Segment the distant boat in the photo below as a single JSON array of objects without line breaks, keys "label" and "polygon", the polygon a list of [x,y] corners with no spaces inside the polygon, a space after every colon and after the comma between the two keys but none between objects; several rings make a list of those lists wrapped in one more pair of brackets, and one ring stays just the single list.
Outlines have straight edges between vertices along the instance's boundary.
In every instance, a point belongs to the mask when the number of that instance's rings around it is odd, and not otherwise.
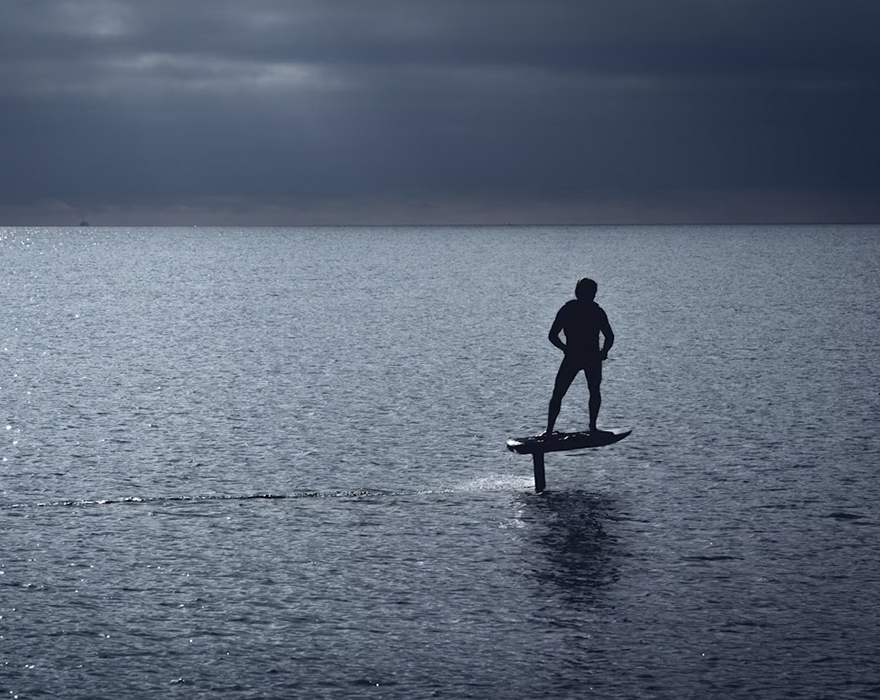
[{"label": "distant boat", "polygon": [[90,226],[89,222],[85,220],[82,220],[79,225],[80,226]]}]

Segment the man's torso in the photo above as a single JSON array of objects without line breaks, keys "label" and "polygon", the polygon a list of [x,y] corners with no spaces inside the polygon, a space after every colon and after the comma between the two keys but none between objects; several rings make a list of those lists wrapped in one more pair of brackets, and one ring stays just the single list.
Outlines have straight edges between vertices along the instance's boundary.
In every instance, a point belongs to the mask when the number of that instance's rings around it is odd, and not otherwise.
[{"label": "man's torso", "polygon": [[599,345],[599,332],[607,326],[607,317],[603,309],[597,303],[572,300],[565,304],[560,311],[563,331],[565,335],[568,354],[580,355],[586,359],[598,356],[600,352]]}]

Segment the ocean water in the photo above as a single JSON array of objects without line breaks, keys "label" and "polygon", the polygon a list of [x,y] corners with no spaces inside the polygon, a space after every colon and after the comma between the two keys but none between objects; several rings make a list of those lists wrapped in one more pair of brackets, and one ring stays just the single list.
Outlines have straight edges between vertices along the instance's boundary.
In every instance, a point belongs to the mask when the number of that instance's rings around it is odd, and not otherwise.
[{"label": "ocean water", "polygon": [[[880,227],[689,227],[189,229],[0,229],[0,693],[11,698],[877,698],[880,689]],[[634,427],[631,437],[609,448],[547,455],[547,492],[534,494],[530,459],[506,452],[505,439],[541,430],[560,353],[545,340],[554,315],[582,275],[594,276],[618,340],[605,367],[600,425]],[[586,387],[579,380],[566,397],[558,427],[575,429],[586,422]]]}]

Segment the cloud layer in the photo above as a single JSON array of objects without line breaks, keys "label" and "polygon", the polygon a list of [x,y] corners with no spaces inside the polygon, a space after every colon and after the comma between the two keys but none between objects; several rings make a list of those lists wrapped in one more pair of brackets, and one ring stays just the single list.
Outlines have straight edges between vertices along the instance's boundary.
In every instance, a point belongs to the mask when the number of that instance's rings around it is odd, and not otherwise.
[{"label": "cloud layer", "polygon": [[328,223],[646,220],[877,220],[880,178],[880,5],[870,1],[630,0],[602,3],[579,0],[373,0],[238,1],[228,0],[3,0],[0,14],[0,223],[59,223],[77,215],[113,223]]}]

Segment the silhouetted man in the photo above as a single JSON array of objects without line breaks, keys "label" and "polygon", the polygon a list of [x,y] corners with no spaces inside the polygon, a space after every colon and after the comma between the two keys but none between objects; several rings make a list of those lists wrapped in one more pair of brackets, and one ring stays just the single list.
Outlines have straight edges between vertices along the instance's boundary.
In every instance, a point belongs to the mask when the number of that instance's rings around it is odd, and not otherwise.
[{"label": "silhouetted man", "polygon": [[[602,364],[614,342],[614,335],[605,312],[594,300],[597,290],[597,283],[588,277],[577,281],[575,289],[576,299],[566,303],[558,312],[549,333],[549,341],[565,353],[556,377],[554,388],[549,407],[547,429],[544,435],[548,437],[552,434],[561,406],[562,399],[576,376],[582,369],[585,373],[589,392],[589,431],[597,431],[596,423],[601,403],[600,387],[602,376]],[[599,347],[599,335],[600,331],[604,339],[603,346]],[[565,342],[560,339],[560,332],[564,332]]]}]

